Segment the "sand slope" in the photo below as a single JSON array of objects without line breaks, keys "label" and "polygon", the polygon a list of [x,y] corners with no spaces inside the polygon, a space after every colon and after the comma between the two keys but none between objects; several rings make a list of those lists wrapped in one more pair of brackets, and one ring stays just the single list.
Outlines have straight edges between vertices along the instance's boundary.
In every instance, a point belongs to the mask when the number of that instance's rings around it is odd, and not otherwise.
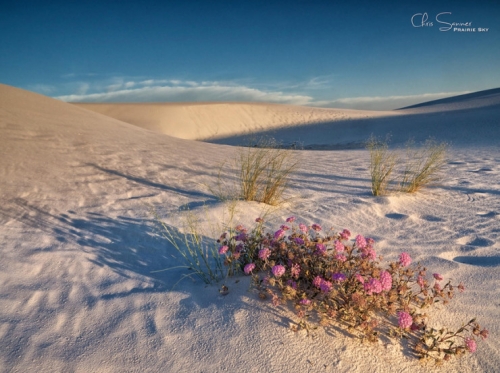
[{"label": "sand slope", "polygon": [[432,137],[462,146],[495,145],[500,137],[500,127],[497,120],[500,116],[500,94],[497,89],[438,100],[395,111],[372,111],[337,109],[327,109],[286,105],[254,103],[215,103],[99,104],[78,103],[74,105],[106,115],[150,130],[180,138],[204,140],[216,143],[236,145],[250,143],[263,136],[278,139],[286,145],[296,144],[307,149],[338,149],[363,148],[366,140],[372,134],[380,138],[390,137],[391,145],[402,145],[411,138],[418,143]]},{"label": "sand slope", "polygon": [[[181,208],[189,207],[196,215],[222,219],[225,208],[207,187],[216,183],[221,162],[233,158],[237,149],[227,146],[196,142],[163,135],[30,92],[0,84],[0,372],[288,372],[292,370],[308,372],[427,372],[430,368],[419,366],[402,344],[362,346],[337,329],[319,329],[309,336],[289,330],[293,317],[288,311],[259,301],[249,289],[247,277],[226,282],[231,291],[226,297],[220,296],[216,287],[186,280],[171,288],[186,271],[182,269],[151,273],[180,264],[173,249],[158,239],[148,208],[152,206],[171,223],[180,228],[176,216]],[[429,268],[466,284],[467,291],[448,307],[432,312],[432,323],[457,326],[474,315],[490,330],[490,338],[480,345],[477,353],[452,362],[438,371],[451,372],[497,372],[500,366],[499,328],[500,271],[500,156],[499,147],[478,136],[475,147],[453,146],[443,184],[417,195],[374,198],[369,195],[368,154],[365,150],[296,152],[301,164],[289,192],[290,202],[268,218],[275,225],[291,214],[306,222],[349,229],[376,238],[378,252],[391,260],[403,249]],[[255,203],[239,203],[234,221],[248,225],[266,207]],[[497,111],[478,111],[486,119],[475,126],[476,132],[489,134],[488,121],[498,123]],[[221,171],[224,181],[234,176],[228,164]],[[410,120],[400,125],[418,132]]]},{"label": "sand slope", "polygon": [[226,138],[232,136],[278,129],[283,128],[295,128],[296,126],[326,123],[363,118],[373,118],[393,116],[398,114],[393,112],[366,111],[342,109],[325,109],[301,106],[255,103],[167,103],[145,104],[141,103],[133,104],[100,104],[78,103],[74,105],[106,115],[137,126],[180,138],[196,140],[204,140],[216,138]]}]

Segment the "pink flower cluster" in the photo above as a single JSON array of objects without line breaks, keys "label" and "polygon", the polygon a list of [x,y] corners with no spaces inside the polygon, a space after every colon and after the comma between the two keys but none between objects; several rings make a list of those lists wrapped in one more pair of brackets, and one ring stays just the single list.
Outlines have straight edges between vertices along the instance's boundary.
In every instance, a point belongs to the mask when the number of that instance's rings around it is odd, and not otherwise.
[{"label": "pink flower cluster", "polygon": [[358,249],[364,249],[367,245],[366,239],[361,235],[357,235],[355,239],[355,243]]},{"label": "pink flower cluster", "polygon": [[339,235],[342,241],[343,240],[348,240],[350,237],[351,236],[351,232],[349,230],[345,229],[339,234]]},{"label": "pink flower cluster", "polygon": [[409,254],[405,252],[401,253],[399,259],[399,263],[402,265],[400,266],[406,267],[410,265],[412,261],[412,260]]},{"label": "pink flower cluster", "polygon": [[476,341],[472,338],[469,337],[465,339],[465,346],[466,348],[469,352],[473,353],[475,352],[477,347],[476,342]]},{"label": "pink flower cluster", "polygon": [[264,261],[268,259],[271,253],[271,250],[268,248],[264,248],[260,250],[259,251],[258,255],[259,259],[260,259]]},{"label": "pink flower cluster", "polygon": [[409,313],[402,311],[398,313],[398,321],[399,327],[403,329],[410,328],[413,323],[413,319],[411,315]]},{"label": "pink flower cluster", "polygon": [[392,287],[392,276],[389,272],[385,271],[382,271],[380,275],[380,282],[382,286],[382,290],[385,291],[389,291]]},{"label": "pink flower cluster", "polygon": [[316,224],[312,224],[311,228],[315,231],[318,232],[322,230],[322,227],[320,225]]},{"label": "pink flower cluster", "polygon": [[330,292],[333,286],[332,282],[327,281],[319,276],[316,276],[313,280],[313,284],[316,288],[320,289],[323,293],[327,293]]},{"label": "pink flower cluster", "polygon": [[285,231],[286,230],[280,229],[274,233],[274,237],[277,241],[278,240],[284,237],[285,235]]},{"label": "pink flower cluster", "polygon": [[316,253],[319,255],[325,255],[326,253],[326,246],[323,244],[320,243],[316,244],[316,249],[317,249]]},{"label": "pink flower cluster", "polygon": [[244,273],[248,275],[252,273],[251,272],[255,269],[255,265],[254,263],[250,263],[246,265],[245,265],[244,269]]},{"label": "pink flower cluster", "polygon": [[280,277],[284,275],[286,270],[284,266],[280,265],[276,265],[272,267],[272,272],[275,277]]},{"label": "pink flower cluster", "polygon": [[371,278],[369,281],[364,283],[364,289],[367,294],[367,295],[378,294],[382,292],[383,288],[382,284],[379,280],[375,278]]}]

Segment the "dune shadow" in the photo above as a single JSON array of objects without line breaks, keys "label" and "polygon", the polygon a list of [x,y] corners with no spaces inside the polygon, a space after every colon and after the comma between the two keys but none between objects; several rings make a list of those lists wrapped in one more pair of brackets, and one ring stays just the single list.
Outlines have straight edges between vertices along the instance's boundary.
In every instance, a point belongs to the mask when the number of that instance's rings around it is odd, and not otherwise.
[{"label": "dune shadow", "polygon": [[500,266],[500,256],[458,256],[452,259],[456,262],[482,267],[493,267]]},{"label": "dune shadow", "polygon": [[166,184],[157,183],[147,179],[130,175],[125,174],[116,170],[108,169],[95,164],[87,164],[103,172],[120,177],[150,187],[159,189],[164,191],[168,191],[194,198],[200,198],[198,197],[207,198],[216,198],[212,195],[208,194],[198,191],[189,190],[185,188],[180,189]]},{"label": "dune shadow", "polygon": [[[391,133],[391,145],[403,145],[411,138],[417,143],[423,142],[431,136],[438,141],[467,146],[472,143],[480,142],[484,145],[496,145],[496,141],[500,136],[500,128],[491,119],[497,117],[500,105],[496,104],[478,108],[467,108],[449,111],[425,112],[412,112],[398,111],[399,115],[390,115],[382,117],[366,118],[353,118],[334,121],[316,122],[253,132],[249,134],[240,134],[217,138],[205,139],[204,141],[217,144],[236,145],[247,145],[252,138],[272,138],[285,145],[291,145],[295,143],[303,144],[303,150],[338,150],[363,149],[371,134],[377,137],[383,137]],[[481,126],[482,131],[477,131],[477,126],[471,126],[470,122]],[[449,128],[455,128],[451,132]]]}]

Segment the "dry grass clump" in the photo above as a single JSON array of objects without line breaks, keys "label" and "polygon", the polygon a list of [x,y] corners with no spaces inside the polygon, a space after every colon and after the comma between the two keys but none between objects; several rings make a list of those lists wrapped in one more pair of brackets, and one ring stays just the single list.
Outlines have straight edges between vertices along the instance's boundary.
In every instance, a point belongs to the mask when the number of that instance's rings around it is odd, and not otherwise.
[{"label": "dry grass clump", "polygon": [[410,193],[416,192],[423,187],[434,184],[440,180],[440,176],[439,174],[446,161],[446,144],[444,143],[439,144],[432,140],[428,140],[421,149],[416,149],[408,145],[406,157],[406,165],[402,180],[400,184],[400,191]]},{"label": "dry grass clump", "polygon": [[367,148],[370,152],[370,166],[372,193],[375,196],[385,195],[395,192],[413,193],[418,191],[423,188],[434,184],[440,180],[440,173],[446,161],[446,153],[447,145],[444,143],[438,143],[433,140],[428,140],[420,147],[416,147],[413,142],[408,142],[405,157],[403,157],[396,151],[390,151],[386,142],[380,141],[372,137],[367,144]]},{"label": "dry grass clump", "polygon": [[[273,139],[263,139],[252,142],[257,145],[240,148],[233,165],[226,162],[219,168],[216,185],[206,187],[221,201],[229,201],[240,200],[261,202],[272,206],[276,206],[283,202],[283,195],[289,184],[290,176],[295,170],[297,166],[297,160],[293,150],[280,147]],[[228,169],[235,175],[227,177],[222,172]]]},{"label": "dry grass clump", "polygon": [[290,174],[296,169],[297,163],[291,150],[278,147],[276,143],[272,140],[261,140],[256,147],[251,148],[249,147],[243,149],[240,153],[238,163],[241,198],[248,201],[255,201],[265,203],[271,205],[276,205],[282,200],[282,196],[288,185]]},{"label": "dry grass clump", "polygon": [[390,179],[397,162],[397,155],[389,151],[387,143],[379,141],[372,137],[367,144],[367,148],[370,152],[370,171],[371,175],[372,195],[377,196],[388,194],[388,187]]}]

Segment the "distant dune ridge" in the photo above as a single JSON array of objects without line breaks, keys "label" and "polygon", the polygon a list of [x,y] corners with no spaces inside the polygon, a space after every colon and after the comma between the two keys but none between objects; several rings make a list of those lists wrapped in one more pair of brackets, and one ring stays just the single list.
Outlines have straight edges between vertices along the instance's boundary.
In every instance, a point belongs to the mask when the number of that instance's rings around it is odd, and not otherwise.
[{"label": "distant dune ridge", "polygon": [[[391,112],[370,112],[263,104],[69,104],[34,93],[0,84],[0,372],[287,372],[291,371],[348,373],[427,372],[432,368],[420,364],[406,347],[398,342],[363,345],[338,328],[318,328],[309,335],[289,329],[297,320],[290,310],[261,301],[251,289],[249,276],[225,280],[229,295],[219,295],[220,284],[209,286],[192,279],[177,280],[189,273],[174,250],[160,238],[149,210],[153,207],[175,231],[183,228],[178,216],[185,209],[211,224],[227,218],[227,207],[218,200],[209,186],[236,179],[232,163],[239,149],[226,144],[246,144],[249,132],[272,135],[284,142],[300,141],[312,147],[339,148],[356,147],[372,134],[384,136],[390,131],[394,144],[404,144],[410,135],[418,141],[431,137],[451,143],[442,183],[417,194],[374,198],[370,193],[369,154],[365,149],[322,151],[296,150],[298,167],[285,196],[289,202],[265,216],[270,228],[280,226],[288,216],[297,216],[297,221],[374,237],[377,254],[394,261],[403,250],[433,273],[464,282],[467,289],[447,306],[429,311],[430,325],[458,328],[474,316],[491,334],[474,353],[435,369],[447,373],[498,372],[500,366],[499,279],[500,273],[500,184],[499,109],[497,93]],[[237,201],[233,223],[250,227],[268,208],[256,202]],[[214,240],[223,232],[207,232],[207,239]]]},{"label": "distant dune ridge", "polygon": [[287,105],[252,103],[214,103],[94,104],[82,103],[74,105],[90,110],[157,132],[180,138],[234,145],[248,143],[249,137],[267,136],[277,138],[286,145],[298,143],[306,148],[316,149],[364,147],[363,141],[372,134],[381,137],[391,134],[392,144],[402,144],[412,137],[416,142],[425,141],[425,137],[432,136],[448,142],[459,143],[463,145],[487,144],[494,145],[500,136],[500,125],[493,119],[500,117],[500,89],[485,91],[428,102],[394,111],[371,111],[340,109],[329,109]]}]

